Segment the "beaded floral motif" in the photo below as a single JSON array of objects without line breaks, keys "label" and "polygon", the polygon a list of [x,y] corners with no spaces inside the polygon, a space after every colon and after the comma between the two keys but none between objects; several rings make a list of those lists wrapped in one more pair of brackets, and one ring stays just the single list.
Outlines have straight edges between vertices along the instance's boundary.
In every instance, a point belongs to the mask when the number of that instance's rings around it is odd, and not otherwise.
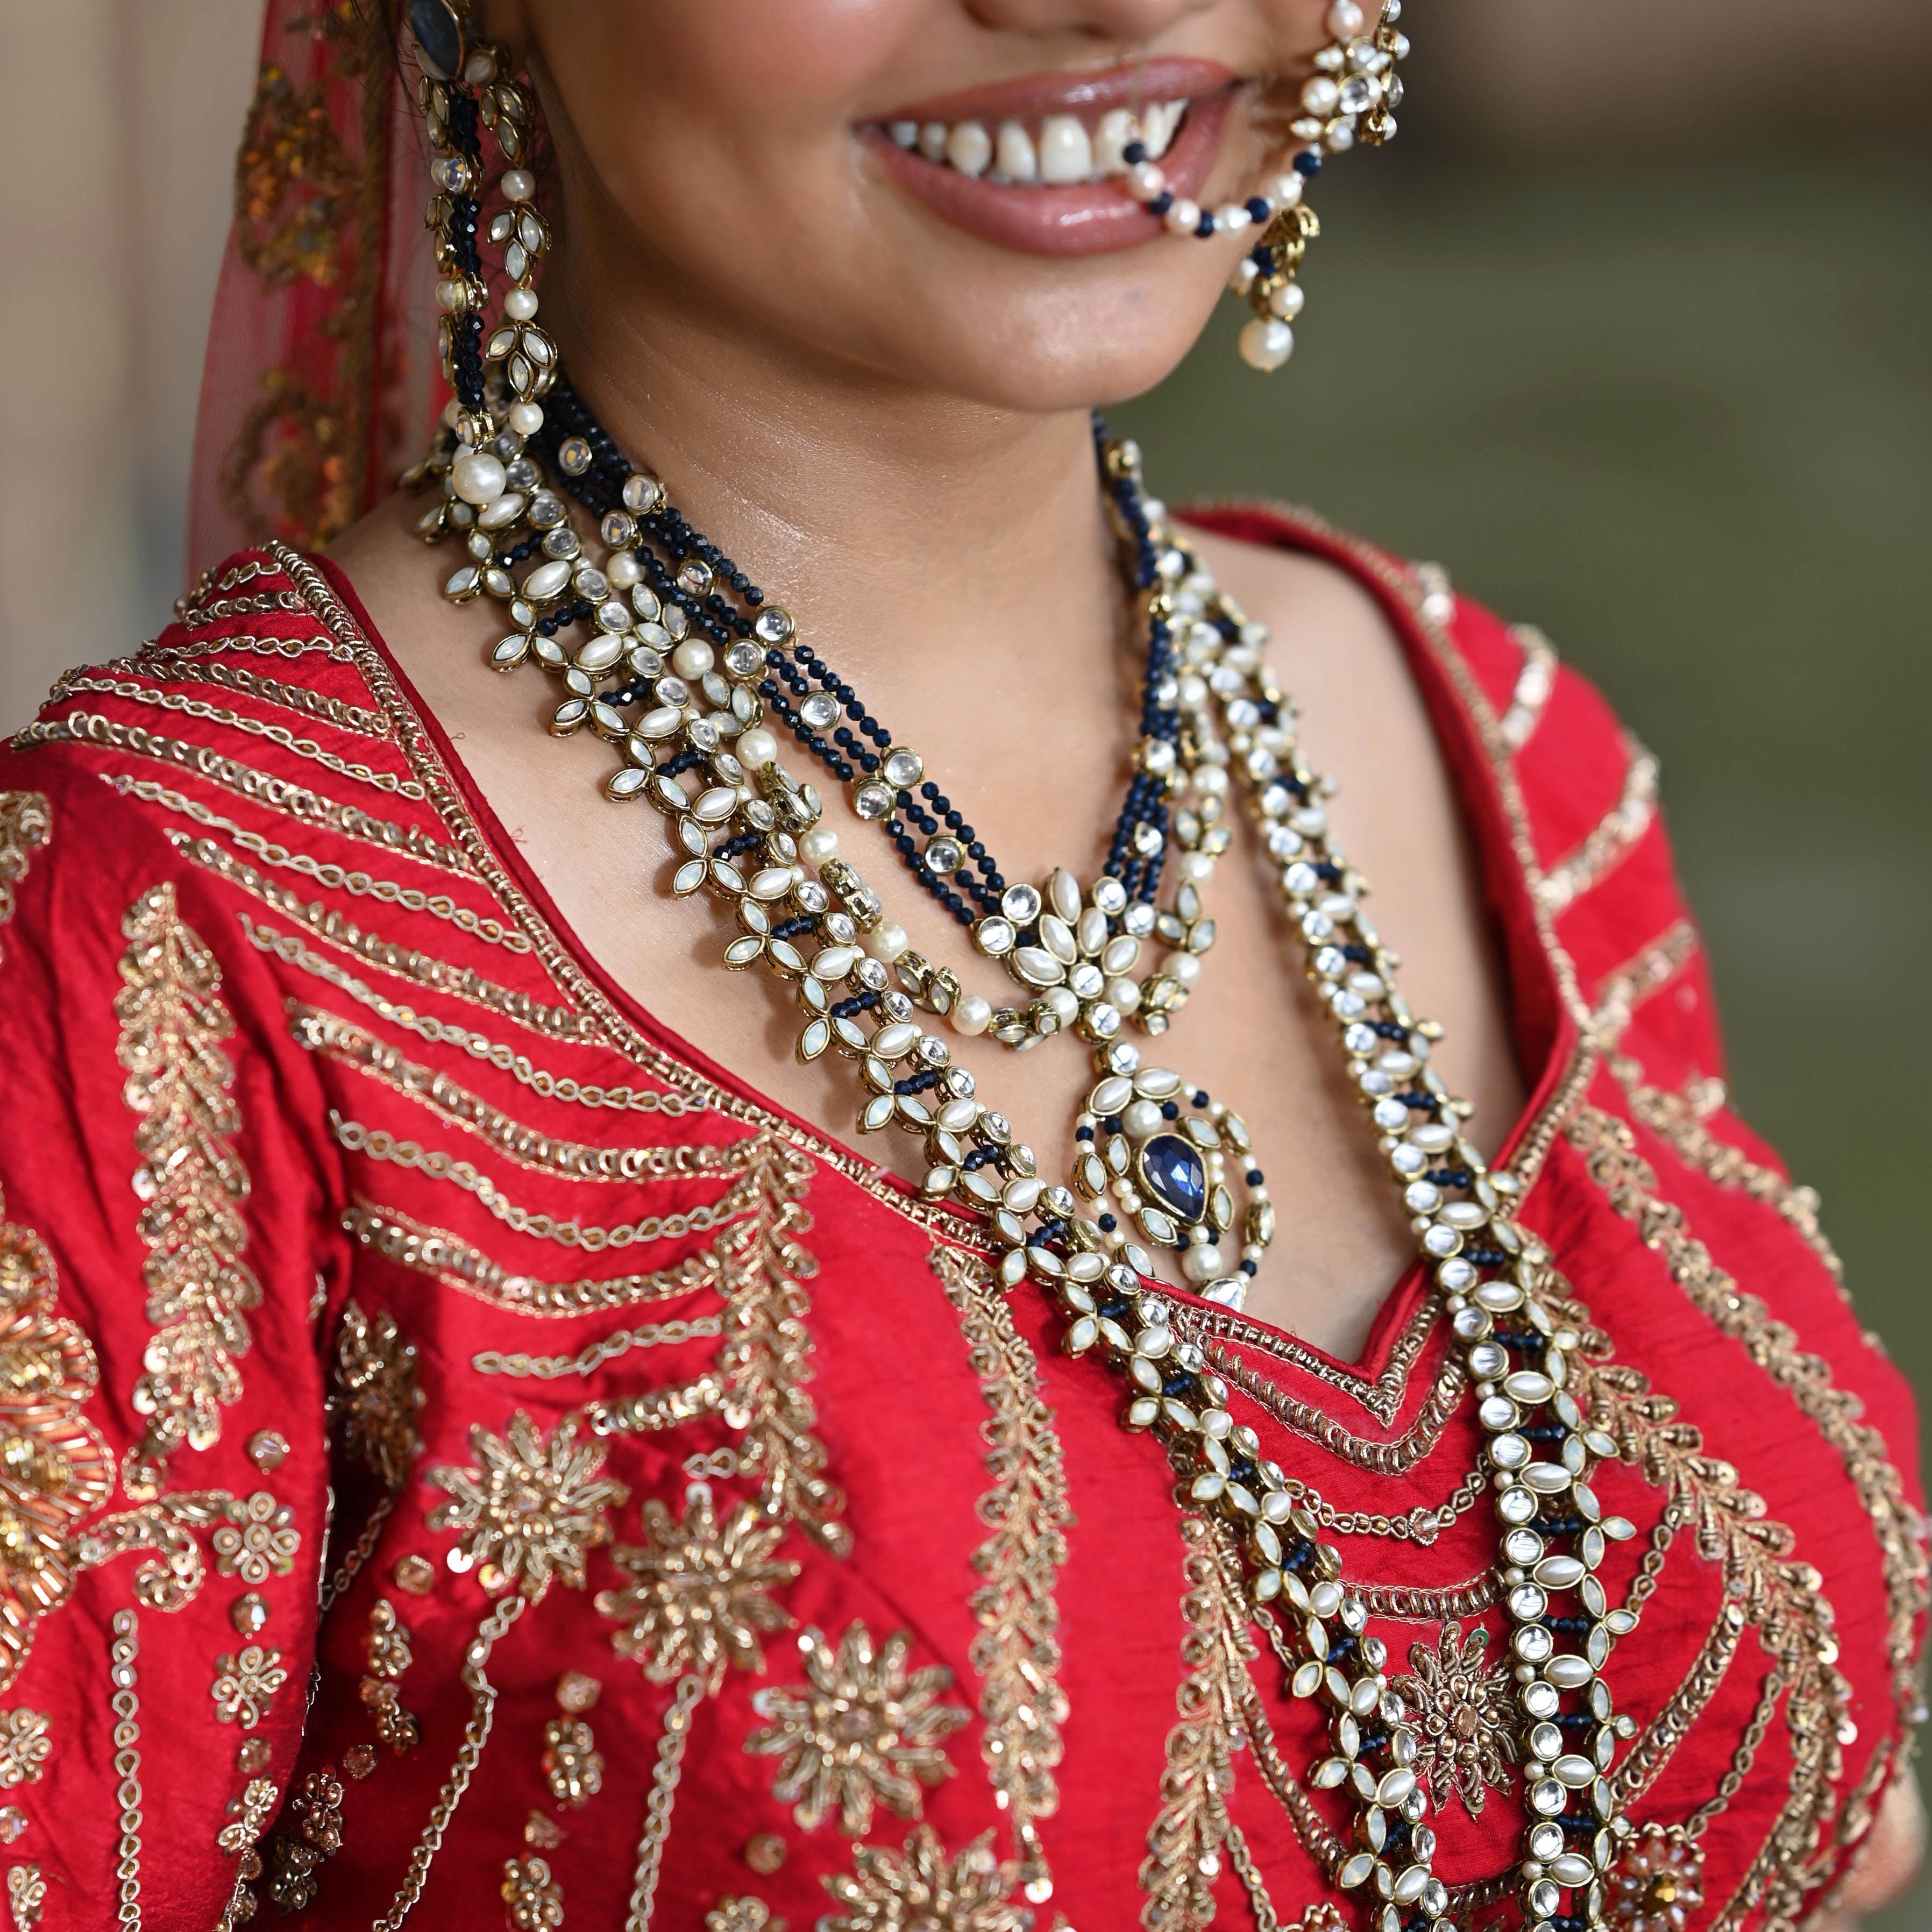
[{"label": "beaded floral motif", "polygon": [[614,1546],[610,1559],[631,1580],[622,1588],[600,1592],[595,1601],[598,1612],[620,1624],[610,1640],[619,1655],[636,1660],[653,1682],[666,1682],[690,1672],[715,1693],[730,1665],[757,1674],[765,1669],[759,1634],[780,1630],[790,1620],[771,1595],[797,1577],[799,1564],[773,1556],[787,1526],[749,1501],[740,1503],[721,1527],[708,1484],[692,1485],[681,1520],[658,1498],[646,1498],[641,1510],[646,1543]]},{"label": "beaded floral motif", "polygon": [[0,926],[4,926],[14,915],[16,886],[26,877],[32,853],[50,842],[52,827],[51,811],[46,798],[32,791],[0,791]]},{"label": "beaded floral motif", "polygon": [[0,1788],[10,1788],[38,1780],[50,1753],[51,1742],[48,1733],[50,1719],[48,1714],[22,1708],[0,1712]]},{"label": "beaded floral motif", "polygon": [[808,1681],[802,1684],[761,1688],[752,1698],[753,1708],[766,1723],[746,1741],[748,1752],[781,1759],[772,1792],[779,1802],[794,1804],[794,1816],[802,1829],[815,1830],[836,1811],[841,1830],[855,1838],[870,1829],[875,1803],[882,1803],[902,1818],[917,1818],[922,1808],[921,1786],[935,1786],[953,1772],[940,1742],[967,1720],[968,1712],[938,1700],[954,1680],[950,1670],[935,1665],[908,1670],[912,1639],[902,1630],[876,1648],[863,1623],[854,1622],[835,1648],[817,1628],[808,1628],[799,1639]]},{"label": "beaded floral motif", "polygon": [[214,1531],[212,1540],[218,1572],[258,1586],[272,1573],[284,1576],[291,1571],[301,1540],[290,1507],[278,1504],[270,1491],[256,1491],[244,1499],[230,1498],[224,1499],[225,1521]]},{"label": "beaded floral motif", "polygon": [[1616,1932],[1683,1932],[1691,1916],[1705,1901],[1702,1888],[1703,1853],[1680,1832],[1652,1823],[1635,1834],[1606,1879],[1606,1915]]},{"label": "beaded floral motif", "polygon": [[113,1463],[105,1438],[80,1413],[99,1382],[92,1346],[77,1325],[56,1315],[58,1281],[46,1247],[30,1228],[0,1219],[0,1693],[11,1685],[28,1654],[39,1617],[66,1601],[77,1574],[72,1534],[80,1521],[106,1502],[114,1484]]},{"label": "beaded floral motif", "polygon": [[220,1438],[220,1409],[238,1400],[242,1390],[238,1360],[251,1346],[244,1313],[260,1301],[260,1285],[242,1258],[249,1238],[242,1210],[249,1192],[249,1178],[232,1146],[241,1120],[231,1094],[235,1070],[222,1045],[235,1031],[214,956],[177,911],[173,886],[163,883],[137,898],[122,922],[130,944],[120,965],[124,985],[114,1004],[121,1028],[117,1056],[128,1074],[124,1096],[140,1119],[134,1138],[141,1160],[134,1174],[140,1234],[146,1245],[147,1318],[155,1324],[133,1400],[148,1423],[141,1442],[129,1457],[130,1493],[151,1496],[159,1486],[161,1463],[182,1444],[206,1450]]},{"label": "beaded floral motif", "polygon": [[602,1789],[604,1760],[596,1748],[592,1726],[580,1719],[561,1716],[549,1720],[544,1731],[545,1748],[541,1762],[554,1796],[560,1804],[580,1809]]},{"label": "beaded floral motif", "polygon": [[563,1893],[561,1886],[553,1879],[548,1862],[541,1856],[506,1860],[501,1892],[506,1904],[508,1923],[515,1932],[550,1932],[564,1923]]},{"label": "beaded floral motif", "polygon": [[442,1466],[429,1472],[428,1481],[448,1492],[451,1499],[430,1511],[429,1527],[462,1532],[461,1552],[470,1562],[484,1567],[484,1587],[514,1587],[531,1601],[542,1600],[555,1576],[574,1589],[585,1587],[585,1555],[609,1537],[604,1510],[621,1506],[629,1494],[626,1484],[598,1475],[605,1460],[602,1448],[577,1444],[578,1422],[567,1416],[547,1439],[526,1412],[514,1412],[502,1437],[476,1424],[470,1431],[474,1466]]},{"label": "beaded floral motif", "polygon": [[705,1932],[787,1932],[787,1922],[782,1918],[774,1918],[762,1901],[751,1897],[728,1897],[720,1900],[718,1906],[706,1914],[704,1922]]},{"label": "beaded floral motif", "polygon": [[252,1729],[260,1722],[274,1695],[288,1680],[280,1651],[251,1644],[237,1653],[224,1654],[216,1659],[217,1676],[211,1688],[218,1719],[223,1723],[238,1723],[244,1730]]},{"label": "beaded floral motif", "polygon": [[921,1824],[908,1837],[901,1852],[863,1844],[854,1848],[853,1874],[827,1876],[822,1882],[839,1909],[820,1922],[821,1932],[1024,1932],[1034,1914],[1010,1900],[1019,1876],[1017,1865],[998,1861],[992,1850],[991,1832],[980,1835],[956,1856],[950,1856],[932,1828]]},{"label": "beaded floral motif", "polygon": [[269,1840],[267,1865],[270,1898],[280,1911],[288,1914],[305,1910],[315,1898],[319,1868],[341,1849],[344,1786],[328,1766],[308,1774],[290,1798],[286,1815],[290,1829],[275,1833]]},{"label": "beaded floral motif", "polygon": [[8,1893],[16,1932],[30,1932],[40,1924],[46,1889],[46,1882],[38,1864],[28,1864],[10,1868],[8,1873]]},{"label": "beaded floral motif", "polygon": [[1484,1654],[1489,1633],[1478,1626],[1466,1634],[1452,1622],[1443,1625],[1436,1647],[1418,1642],[1408,1652],[1412,1674],[1395,1678],[1391,1684],[1412,1712],[1418,1736],[1414,1768],[1428,1781],[1432,1799],[1439,1806],[1452,1789],[1472,1816],[1481,1814],[1487,1790],[1508,1790],[1517,1753],[1511,1722],[1512,1672],[1507,1661],[1490,1664]]},{"label": "beaded floral motif", "polygon": [[331,1420],[342,1429],[344,1449],[365,1463],[389,1490],[400,1490],[422,1446],[417,1418],[424,1398],[418,1383],[418,1350],[403,1335],[386,1310],[369,1316],[352,1300],[344,1305],[329,1404]]}]

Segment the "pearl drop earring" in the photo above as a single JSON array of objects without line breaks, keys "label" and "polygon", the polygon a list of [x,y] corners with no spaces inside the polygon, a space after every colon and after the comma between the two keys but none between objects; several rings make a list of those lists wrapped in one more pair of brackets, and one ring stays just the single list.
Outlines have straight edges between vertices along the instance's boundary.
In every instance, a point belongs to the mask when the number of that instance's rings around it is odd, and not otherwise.
[{"label": "pearl drop earring", "polygon": [[1268,372],[1285,364],[1294,346],[1292,325],[1305,300],[1296,276],[1308,242],[1320,233],[1318,220],[1303,200],[1306,184],[1320,170],[1324,155],[1346,152],[1358,141],[1378,146],[1393,137],[1396,128],[1391,110],[1402,101],[1402,86],[1396,67],[1408,51],[1408,38],[1397,29],[1402,0],[1384,0],[1372,32],[1359,0],[1334,0],[1326,18],[1331,41],[1315,57],[1315,72],[1302,88],[1300,114],[1289,130],[1300,146],[1289,170],[1245,202],[1227,203],[1210,212],[1174,193],[1138,138],[1123,149],[1129,192],[1148,211],[1161,217],[1171,232],[1203,239],[1258,226],[1265,232],[1231,278],[1230,291],[1247,298],[1256,314],[1240,333],[1240,352],[1250,366]]}]

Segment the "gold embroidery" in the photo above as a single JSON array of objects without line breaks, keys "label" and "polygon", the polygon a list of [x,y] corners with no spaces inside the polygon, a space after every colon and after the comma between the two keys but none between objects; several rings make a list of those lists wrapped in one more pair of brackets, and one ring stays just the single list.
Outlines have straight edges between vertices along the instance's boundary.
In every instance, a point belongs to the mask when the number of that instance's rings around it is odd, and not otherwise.
[{"label": "gold embroidery", "polygon": [[604,1760],[595,1748],[591,1725],[580,1719],[559,1715],[548,1720],[544,1733],[545,1748],[540,1762],[556,1802],[568,1808],[581,1809],[602,1790]]},{"label": "gold embroidery", "polygon": [[908,1669],[913,1640],[902,1630],[876,1648],[863,1622],[854,1622],[835,1647],[816,1628],[806,1629],[799,1640],[808,1682],[803,1684],[763,1687],[752,1695],[752,1708],[766,1723],[745,1741],[748,1753],[780,1759],[772,1795],[779,1802],[791,1804],[796,1822],[805,1831],[816,1830],[836,1811],[840,1829],[850,1837],[862,1837],[871,1828],[875,1804],[882,1803],[902,1819],[916,1819],[922,1814],[922,1786],[935,1786],[953,1772],[940,1742],[968,1720],[966,1709],[938,1701],[954,1678],[943,1665]]},{"label": "gold embroidery", "polygon": [[1555,686],[1558,655],[1547,639],[1534,625],[1520,624],[1511,626],[1511,635],[1522,648],[1525,657],[1513,688],[1509,706],[1497,722],[1498,736],[1512,752],[1520,752],[1534,733]]},{"label": "gold embroidery", "polygon": [[10,1789],[38,1780],[50,1754],[51,1742],[48,1735],[50,1715],[24,1708],[0,1712],[0,1788]]},{"label": "gold embroidery", "polygon": [[1890,1611],[1888,1647],[1896,1702],[1907,1714],[1918,1702],[1913,1646],[1916,1624],[1928,1606],[1928,1567],[1901,1480],[1880,1432],[1860,1421],[1858,1399],[1834,1385],[1828,1362],[1800,1348],[1796,1331],[1772,1316],[1760,1298],[1743,1291],[1691,1234],[1681,1208],[1658,1196],[1657,1174],[1637,1153],[1635,1135],[1625,1123],[1592,1108],[1580,1115],[1569,1130],[1571,1141],[1585,1155],[1587,1170],[1618,1214],[1634,1223],[1646,1244],[1660,1253],[1673,1279],[1718,1329],[1742,1342],[1752,1360],[1786,1391],[1842,1460],[1879,1541]]},{"label": "gold embroidery", "polygon": [[1605,979],[1600,991],[1590,1031],[1607,1048],[1613,1046],[1630,1023],[1636,1007],[1670,983],[1699,949],[1700,940],[1696,928],[1689,919],[1679,919]]},{"label": "gold embroidery", "polygon": [[[310,655],[331,662],[353,665],[356,660],[353,648],[338,640],[308,635],[287,638],[238,634],[214,638],[194,638],[179,643],[164,643],[158,638],[143,644],[140,655],[169,664],[195,663],[230,652],[277,657],[292,662]],[[388,720],[382,717],[381,735],[389,735]]]},{"label": "gold embroidery", "polygon": [[251,1730],[260,1721],[274,1694],[288,1681],[280,1651],[257,1645],[248,1645],[238,1653],[223,1654],[216,1659],[217,1676],[211,1690],[218,1719],[223,1723],[238,1723],[243,1730]]},{"label": "gold embroidery", "polygon": [[502,1437],[474,1424],[470,1436],[476,1463],[469,1467],[444,1465],[430,1469],[427,1480],[451,1498],[429,1512],[429,1527],[461,1532],[460,1552],[469,1564],[481,1564],[484,1587],[515,1588],[530,1601],[540,1600],[556,1576],[574,1589],[584,1588],[586,1553],[609,1538],[605,1510],[621,1506],[629,1493],[626,1484],[599,1475],[605,1459],[602,1448],[577,1444],[578,1423],[567,1416],[547,1439],[526,1412],[514,1412]]},{"label": "gold embroidery", "polygon": [[135,703],[217,724],[267,741],[296,756],[320,765],[334,773],[398,796],[420,800],[422,789],[417,782],[379,771],[324,749],[312,739],[296,736],[284,727],[200,700],[129,680],[86,676],[78,670],[64,674],[50,695],[49,703],[61,702],[75,692],[114,695]]},{"label": "gold embroidery", "polygon": [[991,1832],[982,1834],[956,1856],[949,1855],[932,1828],[921,1824],[908,1837],[901,1852],[862,1844],[854,1850],[853,1875],[830,1875],[821,1881],[839,1909],[820,1922],[821,1932],[1022,1932],[1034,1916],[1010,1898],[1018,1879],[1017,1866],[998,1861],[991,1850]]},{"label": "gold embroidery", "polygon": [[1552,916],[1562,913],[1624,860],[1641,840],[1656,815],[1659,767],[1654,758],[1631,741],[1631,758],[1619,800],[1576,848],[1536,878],[1532,888],[1544,910]]},{"label": "gold embroidery", "polygon": [[103,716],[77,710],[56,718],[40,719],[25,728],[11,742],[20,748],[59,742],[85,742],[132,752],[173,764],[270,809],[347,837],[400,852],[442,869],[464,874],[469,869],[460,855],[414,827],[400,826],[191,742],[152,733],[140,725],[123,725]]},{"label": "gold embroidery", "polygon": [[400,1490],[422,1446],[416,1418],[425,1398],[418,1384],[418,1352],[386,1310],[370,1318],[352,1300],[344,1306],[328,1408],[331,1422],[341,1425],[344,1451],[364,1462],[391,1492]]},{"label": "gold embroidery", "polygon": [[421,1104],[444,1120],[475,1133],[497,1151],[528,1170],[578,1180],[627,1183],[677,1176],[743,1173],[751,1163],[756,1136],[718,1144],[675,1142],[658,1145],[607,1146],[557,1138],[505,1114],[435,1068],[416,1062],[352,1022],[318,1009],[292,1002],[291,1030],[302,1046],[362,1072]]},{"label": "gold embroidery", "polygon": [[244,914],[242,920],[251,944],[346,992],[381,1016],[434,1043],[449,1042],[512,1076],[544,1098],[591,1108],[661,1112],[670,1118],[704,1110],[704,1096],[633,1088],[625,1084],[608,1088],[538,1067],[525,1055],[456,1022],[418,1012],[411,1006],[389,1001],[362,980],[305,947],[299,939],[254,922]]},{"label": "gold embroidery", "polygon": [[1736,1601],[1726,1601],[1683,1681],[1612,1773],[1610,1779],[1621,1808],[1628,1810],[1650,1787],[1717,1691],[1738,1651],[1747,1624],[1743,1610]]},{"label": "gold embroidery", "polygon": [[260,1286],[242,1258],[249,1238],[242,1210],[249,1193],[248,1175],[232,1146],[241,1122],[230,1092],[235,1072],[222,1045],[234,1031],[215,958],[178,913],[172,885],[161,884],[137,898],[122,922],[130,945],[120,967],[124,984],[114,1003],[121,1029],[117,1056],[128,1076],[123,1094],[140,1119],[134,1138],[142,1160],[134,1175],[141,1237],[146,1245],[147,1318],[155,1325],[133,1400],[148,1421],[142,1441],[129,1454],[125,1478],[130,1495],[154,1492],[166,1460],[182,1444],[206,1450],[220,1438],[220,1408],[238,1401],[242,1388],[237,1360],[251,1346],[244,1313],[260,1301]]},{"label": "gold embroidery", "polygon": [[0,927],[12,919],[16,908],[16,889],[26,875],[32,854],[50,842],[52,829],[51,809],[46,798],[39,793],[24,791],[0,791]]},{"label": "gold embroidery", "polygon": [[1414,1714],[1418,1736],[1415,1769],[1428,1783],[1431,1798],[1440,1810],[1451,1790],[1472,1816],[1480,1816],[1488,1790],[1508,1791],[1514,1781],[1509,1768],[1516,1762],[1512,1666],[1506,1659],[1491,1665],[1484,1656],[1489,1633],[1478,1626],[1466,1634],[1454,1622],[1444,1624],[1436,1647],[1418,1642],[1408,1652],[1412,1673],[1392,1678],[1391,1686]]},{"label": "gold embroidery", "polygon": [[1682,1832],[1652,1822],[1630,1840],[1605,1880],[1606,1917],[1616,1932],[1677,1932],[1703,1903],[1703,1854]]},{"label": "gold embroidery", "polygon": [[514,1932],[550,1932],[564,1924],[563,1894],[561,1886],[553,1880],[548,1863],[539,1856],[526,1858],[512,1858],[506,1861],[501,1892],[506,1906],[508,1923]]},{"label": "gold embroidery", "polygon": [[994,1486],[980,1498],[977,1514],[992,1533],[974,1551],[973,1565],[982,1580],[969,1600],[978,1625],[968,1658],[981,1680],[982,1756],[998,1802],[1010,1817],[1025,1884],[1034,1888],[1051,1880],[1036,1821],[1053,1814],[1059,1802],[1054,1770],[1060,1761],[1066,1700],[1059,1682],[1058,1612],[1053,1591],[1067,1554],[1064,1532],[1072,1522],[1060,1444],[1034,1352],[1013,1324],[1009,1304],[984,1262],[942,1244],[929,1258],[958,1316],[990,1415],[981,1428]]},{"label": "gold embroidery", "polygon": [[308,1774],[290,1796],[286,1816],[291,1830],[276,1832],[268,1841],[268,1870],[270,1898],[280,1912],[290,1914],[305,1910],[316,1897],[319,1867],[339,1852],[342,1842],[344,1787],[330,1766]]},{"label": "gold embroidery", "polygon": [[[613,1309],[680,1296],[718,1281],[722,1270],[722,1243],[660,1270],[606,1278],[551,1282],[510,1271],[449,1231],[417,1223],[395,1208],[357,1198],[344,1212],[341,1225],[354,1238],[400,1265],[431,1275],[445,1285],[518,1313],[561,1318],[599,1309]],[[663,1236],[703,1229],[736,1214],[758,1193],[748,1178],[742,1199],[728,1196],[730,1208],[717,1216],[704,1208],[663,1219]]]},{"label": "gold embroidery", "polygon": [[1640,1064],[1627,1056],[1616,1055],[1610,1062],[1639,1123],[1666,1143],[1684,1163],[1722,1186],[1736,1188],[1772,1207],[1811,1249],[1844,1292],[1844,1264],[1822,1228],[1820,1196],[1810,1187],[1796,1185],[1777,1170],[1754,1161],[1743,1150],[1721,1138],[1706,1124],[1727,1102],[1724,1082],[1715,1078],[1696,1082],[1681,1094],[1668,1094],[1645,1083]]},{"label": "gold embroidery", "polygon": [[[302,686],[292,685],[235,664],[198,661],[182,651],[148,646],[135,658],[116,661],[140,668],[158,667],[158,674],[170,680],[206,683],[259,699],[264,703],[327,722],[353,735],[386,740],[392,736],[388,722],[382,715]],[[223,649],[265,640],[222,640]],[[208,646],[189,647],[205,652]]]},{"label": "gold embroidery", "polygon": [[730,1897],[722,1899],[717,1907],[706,1915],[705,1932],[787,1932],[787,1922],[782,1918],[773,1919],[763,1902],[752,1897]]},{"label": "gold embroidery", "polygon": [[16,1932],[32,1932],[40,1923],[46,1888],[39,1865],[30,1863],[10,1868],[8,1873],[8,1898]]},{"label": "gold embroidery", "polygon": [[476,1373],[552,1379],[573,1375],[587,1377],[609,1361],[636,1349],[679,1346],[694,1340],[716,1338],[723,1334],[723,1316],[717,1314],[643,1323],[588,1343],[572,1356],[533,1356],[523,1352],[479,1351],[471,1357],[470,1366]]},{"label": "gold embroidery", "polygon": [[294,1526],[292,1509],[278,1503],[272,1492],[261,1490],[244,1498],[225,1498],[224,1512],[226,1520],[215,1529],[212,1539],[218,1574],[235,1576],[252,1586],[265,1582],[271,1574],[290,1574],[299,1546],[300,1532]]},{"label": "gold embroidery", "polygon": [[93,1569],[129,1553],[145,1555],[135,1571],[134,1586],[136,1599],[148,1607],[170,1613],[179,1610],[197,1594],[205,1579],[205,1568],[195,1532],[210,1530],[223,1522],[233,1499],[226,1491],[173,1492],[136,1508],[97,1519],[82,1533],[76,1546],[77,1567]]},{"label": "gold embroidery", "polygon": [[59,1292],[55,1264],[46,1246],[30,1228],[0,1219],[0,1694],[12,1686],[30,1650],[39,1618],[68,1600],[80,1565],[72,1538],[77,1523],[107,1501],[115,1482],[112,1460],[104,1437],[81,1413],[98,1383],[98,1367],[91,1342],[76,1324],[55,1314]]}]

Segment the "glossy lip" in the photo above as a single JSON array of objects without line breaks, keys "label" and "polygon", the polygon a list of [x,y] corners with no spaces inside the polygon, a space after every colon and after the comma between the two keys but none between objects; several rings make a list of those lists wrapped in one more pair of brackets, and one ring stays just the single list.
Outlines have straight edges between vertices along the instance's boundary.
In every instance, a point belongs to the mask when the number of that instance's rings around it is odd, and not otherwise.
[{"label": "glossy lip", "polygon": [[1061,187],[1001,185],[964,174],[898,146],[885,130],[891,122],[1028,119],[1064,112],[1094,115],[1146,101],[1188,99],[1190,109],[1160,165],[1176,196],[1196,199],[1217,157],[1241,81],[1221,63],[1169,58],[1084,74],[1038,76],[935,98],[893,113],[860,130],[862,142],[891,176],[942,218],[980,238],[1024,252],[1064,256],[1096,254],[1137,247],[1167,233],[1162,221],[1133,201],[1120,177]]}]

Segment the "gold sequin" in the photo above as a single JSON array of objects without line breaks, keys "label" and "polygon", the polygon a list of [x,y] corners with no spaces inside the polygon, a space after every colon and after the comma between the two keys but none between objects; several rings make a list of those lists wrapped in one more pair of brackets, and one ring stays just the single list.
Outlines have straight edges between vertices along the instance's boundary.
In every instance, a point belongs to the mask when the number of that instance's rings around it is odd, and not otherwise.
[{"label": "gold sequin", "polygon": [[0,926],[4,926],[14,916],[16,887],[26,876],[32,853],[49,843],[52,832],[52,814],[47,799],[37,792],[0,790]]}]

